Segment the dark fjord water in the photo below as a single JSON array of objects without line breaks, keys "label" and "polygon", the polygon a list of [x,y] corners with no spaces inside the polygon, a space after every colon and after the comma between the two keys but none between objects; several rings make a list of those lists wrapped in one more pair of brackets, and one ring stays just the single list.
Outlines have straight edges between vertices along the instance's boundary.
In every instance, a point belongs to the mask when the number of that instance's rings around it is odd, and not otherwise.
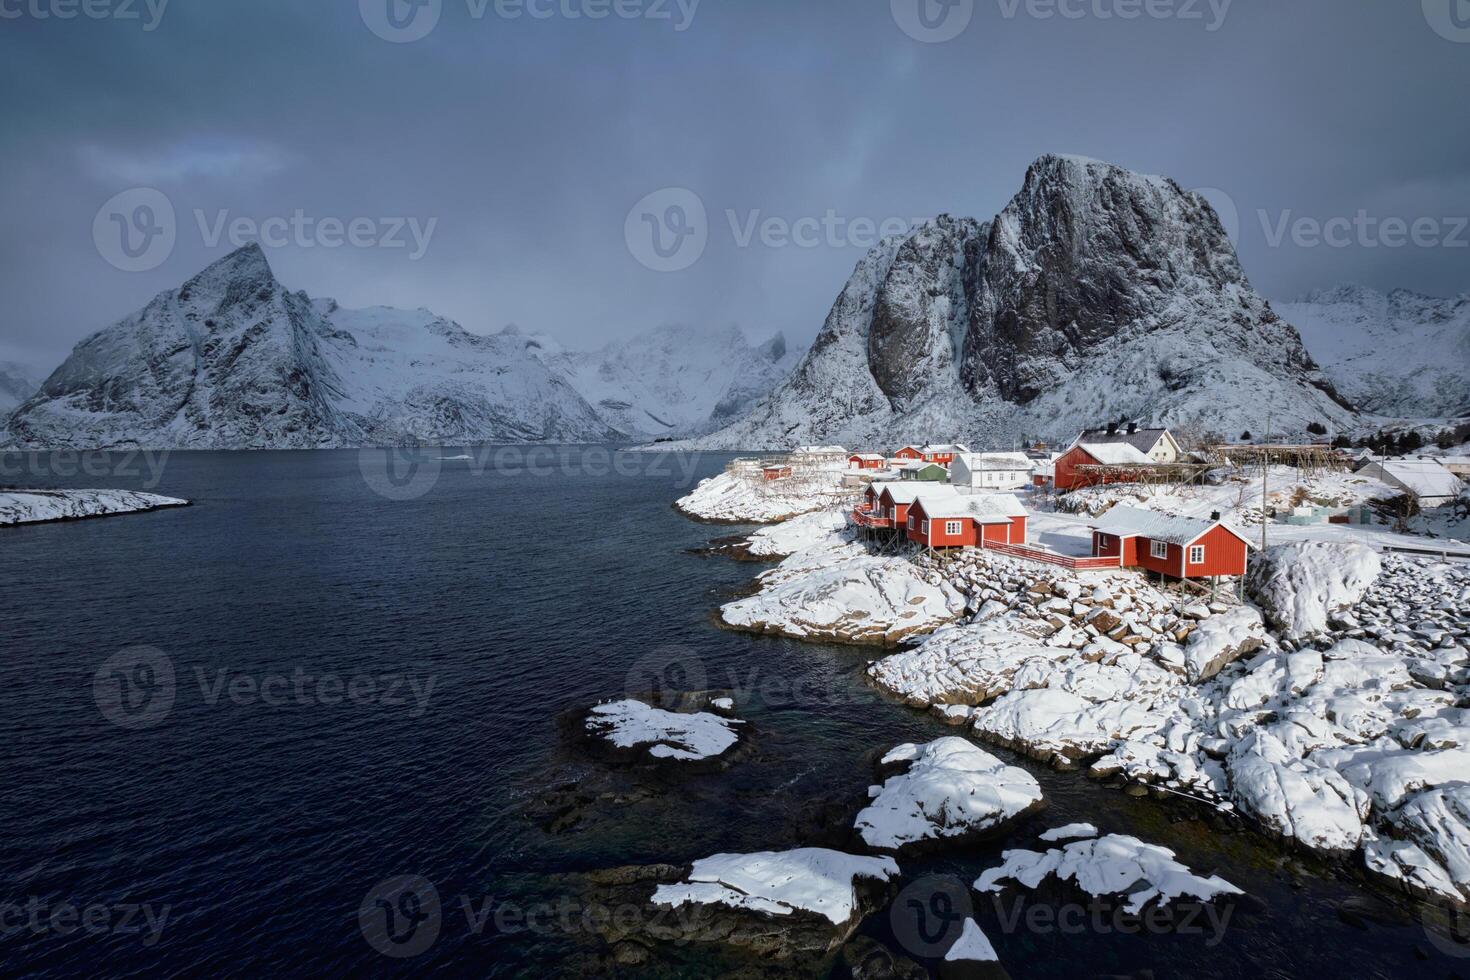
[{"label": "dark fjord water", "polygon": [[[194,499],[192,509],[0,531],[6,585],[0,593],[0,734],[5,748],[0,816],[0,973],[142,976],[391,974],[542,976],[595,970],[573,916],[542,915],[535,930],[476,923],[464,910],[558,908],[578,872],[630,863],[683,862],[719,851],[775,849],[807,843],[823,803],[861,799],[875,749],[954,732],[879,695],[861,682],[867,651],[750,637],[715,629],[709,612],[759,567],[688,553],[726,530],[694,524],[669,507],[689,482],[668,458],[632,457],[610,474],[601,451],[585,465],[539,477],[451,460],[423,495],[395,502],[372,490],[355,452],[170,455],[157,491]],[[1264,902],[1264,911],[1239,909],[1222,935],[1125,936],[1003,924],[995,906],[977,900],[980,920],[1015,977],[1086,977],[1154,970],[1157,977],[1443,977],[1470,967],[1431,944],[1412,912],[1343,873],[1291,858],[1249,833],[1222,833],[1177,807],[1138,799],[1015,759],[1042,780],[1050,808],[1001,842],[903,863],[906,883],[940,874],[968,882],[1008,846],[1031,846],[1042,827],[1083,819],[1171,847],[1199,871],[1218,871]],[[549,832],[538,815],[547,790],[571,777],[598,786],[599,766],[567,752],[556,715],[623,692],[647,665],[671,657],[710,686],[745,688],[740,711],[757,726],[759,750],[730,769],[588,808],[579,824]],[[413,960],[385,957],[363,938],[358,911],[377,884],[403,874],[432,881],[443,906],[433,943]],[[172,705],[149,699],[164,687],[158,675],[136,677],[140,699],[116,705],[93,682],[107,658],[142,645],[174,669]],[[663,950],[637,973],[715,974],[731,966],[707,950]],[[112,475],[99,480],[30,477],[30,485],[143,486],[143,479]],[[889,913],[880,912],[863,931],[898,948]],[[716,473],[725,459],[705,456],[694,476]]]}]

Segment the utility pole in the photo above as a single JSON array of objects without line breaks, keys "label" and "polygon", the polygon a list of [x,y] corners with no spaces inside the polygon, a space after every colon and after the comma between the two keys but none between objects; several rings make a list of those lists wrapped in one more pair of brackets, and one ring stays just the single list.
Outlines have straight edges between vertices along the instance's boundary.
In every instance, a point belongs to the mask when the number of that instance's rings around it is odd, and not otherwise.
[{"label": "utility pole", "polygon": [[1267,534],[1268,522],[1267,507],[1270,458],[1269,452],[1271,420],[1271,416],[1268,412],[1264,436],[1265,442],[1263,449],[1262,478],[1263,487],[1262,492],[1262,527],[1261,546],[1263,555],[1267,547]]}]

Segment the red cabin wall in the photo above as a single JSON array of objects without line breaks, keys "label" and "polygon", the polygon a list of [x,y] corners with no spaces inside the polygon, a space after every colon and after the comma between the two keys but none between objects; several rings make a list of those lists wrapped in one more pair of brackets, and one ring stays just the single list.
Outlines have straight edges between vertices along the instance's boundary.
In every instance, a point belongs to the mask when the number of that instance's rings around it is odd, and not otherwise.
[{"label": "red cabin wall", "polygon": [[894,458],[912,461],[923,460],[923,455],[917,451],[907,447],[905,447],[894,454]]},{"label": "red cabin wall", "polygon": [[1248,557],[1248,547],[1245,542],[1222,527],[1217,526],[1200,538],[1195,544],[1205,546],[1205,563],[1188,566],[1188,576],[1195,577],[1238,576],[1245,574]]},{"label": "red cabin wall", "polygon": [[1064,491],[1087,485],[1092,481],[1077,474],[1075,468],[1080,465],[1096,465],[1098,461],[1091,455],[1080,447],[1075,447],[1056,459],[1053,483],[1056,489]]}]

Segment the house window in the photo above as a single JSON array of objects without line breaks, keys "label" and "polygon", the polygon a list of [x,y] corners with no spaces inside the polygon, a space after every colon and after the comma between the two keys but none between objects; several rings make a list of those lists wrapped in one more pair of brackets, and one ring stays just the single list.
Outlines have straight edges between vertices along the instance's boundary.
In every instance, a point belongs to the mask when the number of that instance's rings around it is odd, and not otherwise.
[{"label": "house window", "polygon": [[913,530],[915,527],[915,518],[912,514],[907,519],[907,526],[909,530]]},{"label": "house window", "polygon": [[1203,564],[1205,560],[1205,547],[1196,545],[1189,548],[1189,563],[1195,565]]},{"label": "house window", "polygon": [[930,529],[930,523],[927,519],[922,522],[922,532],[925,536],[929,535]]},{"label": "house window", "polygon": [[1161,541],[1150,541],[1150,553],[1153,558],[1158,559],[1168,559],[1168,546],[1167,542]]},{"label": "house window", "polygon": [[956,520],[946,521],[946,527],[945,532],[947,536],[959,536],[962,532],[962,522]]}]

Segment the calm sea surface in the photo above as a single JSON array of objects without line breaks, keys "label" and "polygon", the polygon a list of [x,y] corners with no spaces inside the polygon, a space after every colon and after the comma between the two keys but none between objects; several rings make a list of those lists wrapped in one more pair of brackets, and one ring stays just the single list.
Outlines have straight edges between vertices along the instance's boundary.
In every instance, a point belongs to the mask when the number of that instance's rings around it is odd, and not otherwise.
[{"label": "calm sea surface", "polygon": [[[687,861],[714,853],[803,845],[823,805],[862,798],[876,749],[955,732],[876,693],[861,681],[867,651],[744,636],[714,628],[710,610],[749,582],[760,566],[690,553],[730,529],[693,524],[669,507],[693,480],[717,473],[726,458],[679,459],[548,448],[528,475],[520,451],[433,463],[410,479],[384,480],[379,457],[350,452],[169,455],[155,490],[192,499],[194,507],[111,519],[0,530],[0,775],[0,974],[141,976],[390,974],[549,976],[589,969],[578,919],[553,911],[575,900],[577,873],[624,864]],[[1108,930],[1005,923],[1012,909],[976,899],[976,913],[1014,977],[1088,977],[1152,971],[1159,977],[1447,977],[1470,966],[1431,943],[1412,908],[1341,871],[1291,856],[1250,834],[1219,831],[1178,807],[1142,800],[1016,759],[1041,779],[1050,808],[1004,841],[903,863],[905,881],[970,881],[1008,846],[1030,846],[1041,828],[1082,819],[1173,848],[1196,870],[1221,873],[1264,903],[1238,910],[1221,933],[1122,936]],[[568,827],[546,829],[544,797],[570,779],[600,788],[607,774],[566,747],[557,715],[624,692],[651,672],[703,687],[736,688],[742,714],[756,727],[756,751],[730,769],[592,804]],[[366,940],[358,915],[383,881],[410,874],[430,882],[441,903],[426,950],[408,960],[385,956]],[[715,974],[729,965],[700,950],[662,950],[641,972]],[[148,474],[59,477],[46,468],[9,481],[23,485],[148,487]],[[879,912],[862,931],[897,948],[891,915]]]}]

